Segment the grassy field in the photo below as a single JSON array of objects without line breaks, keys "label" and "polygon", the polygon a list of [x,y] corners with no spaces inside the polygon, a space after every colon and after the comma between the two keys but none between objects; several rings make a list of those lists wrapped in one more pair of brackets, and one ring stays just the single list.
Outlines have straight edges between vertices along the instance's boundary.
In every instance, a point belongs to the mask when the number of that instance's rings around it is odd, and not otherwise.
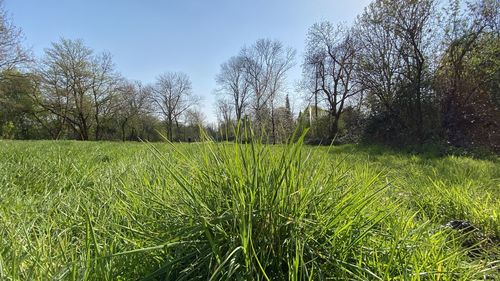
[{"label": "grassy field", "polygon": [[[382,148],[350,145],[337,147],[279,146],[220,144],[161,144],[58,141],[0,141],[0,280],[476,280],[500,280],[500,200],[500,166],[498,158],[480,159],[452,156],[415,155]],[[477,229],[470,231],[446,226],[451,220],[466,220]]]}]

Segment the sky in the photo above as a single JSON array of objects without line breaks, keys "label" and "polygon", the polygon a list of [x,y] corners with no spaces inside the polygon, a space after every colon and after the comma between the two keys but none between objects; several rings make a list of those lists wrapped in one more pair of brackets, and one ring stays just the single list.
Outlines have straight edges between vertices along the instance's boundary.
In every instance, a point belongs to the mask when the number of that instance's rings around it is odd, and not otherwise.
[{"label": "sky", "polygon": [[[172,71],[184,72],[190,76],[193,88],[193,93],[202,97],[200,108],[207,118],[207,122],[215,122],[216,116],[213,105],[216,98],[214,92],[216,88],[215,77],[222,63],[239,52],[242,47],[251,45],[260,38],[267,38],[279,40],[286,46],[294,48],[297,52],[296,63],[287,76],[288,92],[293,96],[300,96],[295,90],[294,86],[301,76],[300,66],[302,59],[307,31],[310,26],[316,22],[326,20],[336,23],[344,22],[350,24],[371,0],[179,0],[175,1],[143,0],[4,0],[5,7],[14,24],[22,29],[25,37],[24,43],[38,59],[42,57],[46,48],[61,38],[76,39],[83,39],[86,45],[98,52],[107,51],[111,53],[117,70],[128,79],[151,83],[161,73]],[[292,103],[293,108],[301,105]]]}]

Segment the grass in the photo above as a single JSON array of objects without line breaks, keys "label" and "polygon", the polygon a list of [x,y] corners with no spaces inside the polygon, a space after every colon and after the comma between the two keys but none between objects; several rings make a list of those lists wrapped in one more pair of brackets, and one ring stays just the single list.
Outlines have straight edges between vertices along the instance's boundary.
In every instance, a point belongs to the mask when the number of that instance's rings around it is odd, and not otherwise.
[{"label": "grass", "polygon": [[[0,141],[0,280],[357,280],[449,280],[500,279],[500,250],[495,238],[500,236],[500,166],[497,158],[480,159],[452,156],[437,157],[430,154],[415,154],[393,151],[381,147],[348,145],[330,148],[304,146],[300,143],[286,146],[269,146],[258,144],[158,144],[58,141]],[[459,219],[471,222],[479,230],[469,233],[445,227],[447,222]]]}]

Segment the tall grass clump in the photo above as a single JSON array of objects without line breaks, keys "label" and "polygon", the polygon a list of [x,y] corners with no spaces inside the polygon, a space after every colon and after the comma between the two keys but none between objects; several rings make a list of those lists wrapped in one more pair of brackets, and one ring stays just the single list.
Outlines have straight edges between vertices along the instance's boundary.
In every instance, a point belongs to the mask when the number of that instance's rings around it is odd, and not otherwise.
[{"label": "tall grass clump", "polygon": [[367,272],[355,264],[364,239],[371,230],[385,215],[381,212],[371,212],[366,209],[379,199],[383,187],[375,185],[377,177],[349,186],[345,180],[346,172],[341,165],[331,167],[329,162],[310,151],[303,151],[303,137],[296,142],[277,149],[255,142],[248,144],[237,143],[230,145],[203,143],[200,160],[177,150],[175,156],[183,160],[184,165],[171,165],[167,156],[157,153],[179,188],[176,201],[169,208],[176,214],[174,228],[179,241],[170,246],[171,260],[152,275],[165,276],[169,279],[202,280],[238,279],[243,280],[312,280],[329,276],[341,276],[356,272],[362,275]]}]

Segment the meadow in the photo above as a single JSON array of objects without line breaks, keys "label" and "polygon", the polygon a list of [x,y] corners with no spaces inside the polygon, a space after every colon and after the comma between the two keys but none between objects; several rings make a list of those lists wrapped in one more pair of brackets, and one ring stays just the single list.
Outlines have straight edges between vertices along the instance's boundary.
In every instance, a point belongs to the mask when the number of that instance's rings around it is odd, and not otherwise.
[{"label": "meadow", "polygon": [[[304,146],[301,141],[288,145],[199,143],[183,144],[56,141],[0,141],[0,280],[500,280],[500,164],[497,156],[481,158],[395,151],[376,146],[348,145],[332,147]],[[451,221],[467,222],[468,227],[456,227]]]}]

